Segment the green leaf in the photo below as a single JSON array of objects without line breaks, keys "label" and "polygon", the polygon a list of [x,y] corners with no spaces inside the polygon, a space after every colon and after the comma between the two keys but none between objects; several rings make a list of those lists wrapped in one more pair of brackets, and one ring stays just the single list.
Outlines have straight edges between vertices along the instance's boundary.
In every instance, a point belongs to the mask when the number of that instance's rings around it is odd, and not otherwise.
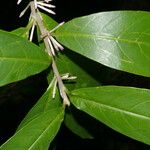
[{"label": "green leaf", "polygon": [[[97,65],[98,64],[90,62],[89,60],[80,56],[75,53],[69,51],[65,49],[65,52],[63,53],[59,53],[57,57],[55,58],[60,74],[70,73],[70,75],[75,76],[78,78],[69,82],[66,82],[66,85],[69,90],[74,90],[72,89],[78,88],[90,86],[98,86],[100,85],[99,76],[99,72],[98,72],[94,69],[99,67],[95,65]],[[41,13],[44,23],[48,30],[51,30],[58,25],[58,23],[47,15]],[[52,72],[48,77],[50,83],[53,76]],[[42,43],[40,46],[42,47]]]},{"label": "green leaf", "polygon": [[71,112],[65,114],[65,118],[64,122],[67,128],[71,130],[69,131],[71,131],[75,134],[84,139],[92,139],[93,138],[91,134],[82,126],[80,125]]},{"label": "green leaf", "polygon": [[80,54],[89,58],[106,66],[116,69],[132,73],[144,76],[150,77],[150,29],[149,31],[150,26],[150,22],[149,20],[150,16],[150,12],[130,11],[117,11],[113,12],[106,12],[94,14],[74,19],[65,24],[56,31],[54,35],[56,36],[57,40],[63,44],[70,49]]},{"label": "green leaf", "polygon": [[48,149],[49,145],[52,141],[57,133],[63,120],[64,114],[64,109],[60,103],[58,96],[54,99],[52,99],[52,97],[53,85],[47,89],[47,90],[34,107],[30,111],[22,122],[15,134],[7,141],[0,148],[2,150],[16,150],[16,148],[19,150],[46,150]]},{"label": "green leaf", "polygon": [[56,98],[52,98],[53,92],[53,90],[55,82],[53,79],[51,83],[49,86],[46,91],[40,99],[29,112],[23,120],[19,126],[18,129],[22,128],[24,125],[34,118],[38,116],[36,115],[40,115],[40,114],[50,110],[53,109],[62,107],[61,99],[59,95],[59,93],[57,90],[55,97]]},{"label": "green leaf", "polygon": [[29,33],[31,28],[33,24],[33,23],[32,19],[31,21],[29,21],[26,27],[21,27],[14,30],[9,33],[11,33],[17,35],[26,39],[30,38],[29,37]]},{"label": "green leaf", "polygon": [[56,134],[60,126],[61,122],[63,118],[63,114],[62,109],[60,109],[56,108],[45,112],[46,113],[43,113],[32,120],[17,132],[16,132],[14,136],[9,139],[5,144],[0,147],[1,150],[16,150],[16,148],[19,150],[38,150],[36,149],[44,150],[48,150],[49,144],[52,141]]},{"label": "green leaf", "polygon": [[43,13],[40,13],[43,19],[44,24],[45,26],[48,30],[52,30],[54,28],[59,24],[49,16]]},{"label": "green leaf", "polygon": [[24,38],[28,39],[29,35],[29,29],[25,27],[21,27],[21,28],[16,29],[10,32],[11,33],[19,36]]},{"label": "green leaf", "polygon": [[145,143],[150,145],[150,90],[126,87],[108,86],[101,86],[103,87],[79,89],[72,91],[71,96],[71,101],[78,109],[82,110],[97,119],[110,127],[115,130],[121,133],[137,140]]},{"label": "green leaf", "polygon": [[50,65],[51,61],[50,57],[43,51],[39,47],[32,43],[26,40],[25,39],[10,33],[4,31],[0,31],[0,77],[0,86],[7,85],[5,84],[11,83],[16,81],[21,80],[28,77],[29,76],[36,74],[42,71],[48,67]]},{"label": "green leaf", "polygon": [[[56,61],[58,68],[58,69],[61,74],[70,73],[71,76],[75,76],[78,77],[74,80],[71,80],[67,82],[66,83],[67,88],[70,90],[72,90],[76,88],[81,88],[91,86],[98,86],[100,85],[99,76],[100,76],[96,69],[94,68],[98,68],[97,64],[91,62],[91,64],[88,59],[81,57],[81,56],[67,50],[66,49],[64,53],[65,54],[61,53],[56,57]],[[49,82],[52,78],[52,75],[48,77]]]}]

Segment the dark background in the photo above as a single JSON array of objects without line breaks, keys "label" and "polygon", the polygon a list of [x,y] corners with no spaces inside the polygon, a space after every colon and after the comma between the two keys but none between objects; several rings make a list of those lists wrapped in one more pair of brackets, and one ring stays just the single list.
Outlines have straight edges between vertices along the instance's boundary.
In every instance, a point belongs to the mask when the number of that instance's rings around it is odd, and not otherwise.
[{"label": "dark background", "polygon": [[[0,145],[13,134],[19,123],[23,118],[27,112],[43,93],[47,86],[47,82],[45,78],[46,72],[42,73],[19,82],[11,84],[7,86],[0,88]],[[74,110],[76,115],[81,117],[78,117],[79,122],[89,128],[89,129],[96,139],[90,140],[83,140],[78,137],[71,132],[63,125],[57,137],[52,144],[57,145],[55,150],[75,150],[86,149],[109,150],[150,150],[150,147],[144,144],[131,139],[120,134],[114,131],[102,124],[93,119],[88,117],[86,114],[77,112]],[[73,18],[93,13],[105,11],[120,10],[139,10],[150,11],[150,0],[73,0],[54,0],[54,4],[57,6],[55,10],[57,16],[52,17],[58,21],[58,22],[67,21]],[[24,17],[20,19],[18,17],[20,12],[26,5],[28,1],[24,0],[18,7],[16,4],[16,0],[3,0],[0,4],[0,29],[7,30],[9,31],[17,28],[21,26],[25,26],[27,22],[28,12]],[[104,78],[104,84],[127,85],[139,87],[150,88],[150,79],[133,75],[112,70],[112,69],[105,68],[111,75],[115,73],[115,77],[112,81],[108,78]]]}]

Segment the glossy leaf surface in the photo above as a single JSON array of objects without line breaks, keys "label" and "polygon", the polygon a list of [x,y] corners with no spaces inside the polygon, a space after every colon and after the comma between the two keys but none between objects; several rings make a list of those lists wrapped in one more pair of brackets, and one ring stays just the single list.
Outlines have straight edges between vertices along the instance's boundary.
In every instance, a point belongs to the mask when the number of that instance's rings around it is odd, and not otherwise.
[{"label": "glossy leaf surface", "polygon": [[116,11],[114,12],[106,12],[94,14],[74,19],[65,24],[56,31],[55,35],[58,41],[60,42],[70,49],[80,54],[100,63],[109,67],[120,70],[144,76],[150,77],[150,22],[149,20],[150,16],[150,12],[130,11]]},{"label": "glossy leaf surface", "polygon": [[125,87],[109,86],[101,86],[103,87],[79,89],[72,91],[71,96],[71,100],[74,105],[79,109],[82,110],[110,127],[115,130],[123,134],[140,141],[150,145],[150,94],[150,90],[134,88]]},{"label": "glossy leaf surface", "polygon": [[44,52],[44,51],[34,44],[26,40],[25,39],[10,33],[2,31],[0,31],[0,77],[0,86],[20,80],[21,80],[27,77],[38,73],[42,71],[48,67],[50,65],[51,61],[50,57]]},{"label": "glossy leaf surface", "polygon": [[[69,82],[65,82],[68,89],[71,90],[76,89],[74,88],[79,88],[91,86],[99,86],[100,84],[99,77],[99,73],[96,69],[100,68],[99,64],[94,62],[94,63],[88,60],[90,59],[84,58],[82,56],[78,55],[77,54],[66,49],[65,48],[64,52],[58,54],[55,59],[58,67],[58,69],[61,74],[70,73],[71,76],[75,76],[77,77],[76,79]],[[58,25],[58,23],[48,16],[44,14],[42,14],[43,19],[46,26],[48,30],[51,30]],[[48,79],[50,83],[53,76],[51,73],[48,78]]]},{"label": "glossy leaf surface", "polygon": [[58,131],[63,120],[64,112],[64,108],[63,108],[61,103],[60,103],[58,95],[57,95],[55,99],[52,99],[52,95],[53,85],[52,86],[47,89],[47,90],[34,107],[29,112],[25,118],[20,125],[18,129],[14,135],[5,143],[0,147],[0,149],[5,150],[16,150],[16,148],[20,150],[36,150],[38,149],[43,150],[47,150],[49,146],[49,145],[54,138]]}]

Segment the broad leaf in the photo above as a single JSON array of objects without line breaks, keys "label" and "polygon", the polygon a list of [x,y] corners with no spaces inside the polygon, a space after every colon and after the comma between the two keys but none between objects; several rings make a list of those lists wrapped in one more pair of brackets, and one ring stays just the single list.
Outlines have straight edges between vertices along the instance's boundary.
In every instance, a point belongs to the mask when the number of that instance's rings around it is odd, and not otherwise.
[{"label": "broad leaf", "polygon": [[38,150],[36,149],[44,150],[48,150],[49,144],[52,141],[56,134],[59,128],[63,118],[63,113],[62,109],[60,109],[56,108],[45,112],[40,115],[39,115],[26,124],[26,125],[16,132],[14,136],[9,139],[5,144],[0,147],[1,150],[16,150],[16,148],[19,150]]},{"label": "broad leaf", "polygon": [[[99,74],[99,72],[94,68],[100,68],[100,65],[96,63],[91,62],[87,59],[82,57],[82,56],[76,54],[76,53],[68,51],[69,50],[65,49],[64,52],[58,54],[56,58],[55,58],[58,68],[58,69],[61,74],[70,73],[70,75],[75,76],[78,78],[69,82],[66,85],[69,90],[74,90],[72,89],[78,88],[90,86],[96,86],[100,85]],[[44,14],[42,14],[43,19],[46,26],[48,30],[51,30],[58,25],[58,23],[48,16]],[[54,75],[50,74],[49,75],[48,79],[50,83],[51,81],[51,80],[53,76]],[[42,47],[42,43],[40,46]]]},{"label": "broad leaf", "polygon": [[50,57],[41,49],[39,47],[32,43],[20,37],[10,33],[2,31],[0,31],[0,77],[0,86],[16,81],[21,80],[27,77],[38,73],[42,71],[48,67],[51,61]]},{"label": "broad leaf", "polygon": [[64,113],[64,109],[60,103],[58,95],[55,99],[52,99],[52,95],[53,85],[51,85],[37,103],[31,110],[24,119],[16,132],[13,137],[12,137],[5,143],[0,147],[1,150],[16,150],[16,148],[19,150],[36,150],[38,149],[43,150],[47,150],[49,146],[49,145],[54,138],[58,131],[63,120]]},{"label": "broad leaf", "polygon": [[58,41],[60,42],[70,49],[80,54],[100,63],[109,67],[120,70],[144,76],[150,77],[150,19],[149,21],[150,16],[150,12],[124,11],[117,11],[113,12],[106,12],[94,14],[87,16],[74,19],[65,24],[56,31],[55,35]]},{"label": "broad leaf", "polygon": [[125,87],[109,86],[101,86],[103,87],[79,89],[72,91],[71,96],[71,102],[79,109],[84,111],[92,116],[110,127],[115,130],[130,137],[150,145],[150,90],[134,88]]},{"label": "broad leaf", "polygon": [[67,128],[71,130],[69,131],[71,131],[80,137],[84,139],[92,139],[93,138],[91,134],[82,126],[81,126],[71,112],[69,112],[65,114],[65,118],[64,122]]}]

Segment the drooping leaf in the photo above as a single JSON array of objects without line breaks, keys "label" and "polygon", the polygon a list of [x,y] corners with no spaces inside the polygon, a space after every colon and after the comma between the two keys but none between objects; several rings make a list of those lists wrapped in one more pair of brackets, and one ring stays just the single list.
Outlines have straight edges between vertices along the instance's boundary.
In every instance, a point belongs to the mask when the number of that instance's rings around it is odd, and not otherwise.
[{"label": "drooping leaf", "polygon": [[50,57],[43,51],[39,47],[32,43],[26,40],[25,39],[10,33],[4,31],[0,31],[0,77],[0,86],[20,80],[21,80],[27,77],[38,73],[42,71],[48,67],[51,61]]},{"label": "drooping leaf", "polygon": [[71,131],[80,137],[84,139],[92,139],[93,138],[91,134],[82,126],[80,125],[72,114],[73,113],[69,112],[65,114],[65,118],[64,122],[68,129],[70,129],[70,131]]},{"label": "drooping leaf", "polygon": [[72,91],[71,96],[71,101],[78,109],[82,110],[97,119],[110,127],[115,130],[121,133],[137,140],[145,143],[150,145],[150,90],[126,87],[108,86],[101,86],[103,87],[79,89]]},{"label": "drooping leaf", "polygon": [[18,129],[14,135],[0,147],[1,150],[16,150],[16,148],[19,150],[38,150],[36,149],[44,150],[48,150],[49,145],[52,141],[57,133],[63,120],[64,112],[64,108],[63,108],[61,103],[60,103],[58,95],[57,95],[55,99],[52,99],[53,83],[47,90],[34,107],[29,112],[25,118],[20,125]]},{"label": "drooping leaf", "polygon": [[149,20],[150,16],[150,12],[130,11],[117,11],[113,12],[106,12],[94,14],[74,19],[65,24],[56,31],[54,35],[56,36],[57,40],[63,44],[70,49],[80,54],[100,63],[109,67],[120,70],[144,76],[150,77],[150,22]]}]

